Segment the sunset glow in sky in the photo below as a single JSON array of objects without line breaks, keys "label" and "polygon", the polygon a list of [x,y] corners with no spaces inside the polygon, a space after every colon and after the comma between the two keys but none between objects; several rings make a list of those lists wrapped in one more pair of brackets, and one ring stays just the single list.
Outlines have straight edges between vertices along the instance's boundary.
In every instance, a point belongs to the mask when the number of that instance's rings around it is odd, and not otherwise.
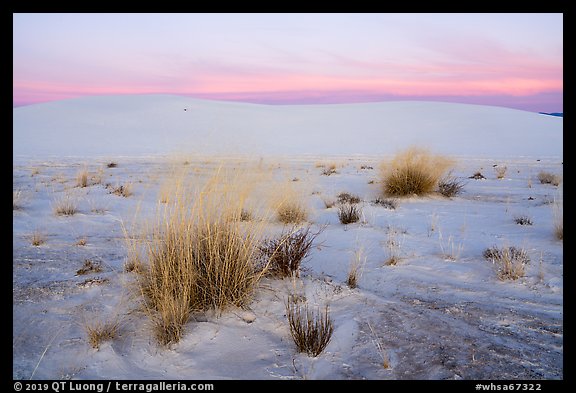
[{"label": "sunset glow in sky", "polygon": [[563,112],[563,15],[558,13],[542,14],[256,14],[25,14],[13,14],[13,105],[17,106],[89,95],[163,93],[211,99],[273,104],[345,103],[399,100],[429,100],[496,105],[532,111]]}]

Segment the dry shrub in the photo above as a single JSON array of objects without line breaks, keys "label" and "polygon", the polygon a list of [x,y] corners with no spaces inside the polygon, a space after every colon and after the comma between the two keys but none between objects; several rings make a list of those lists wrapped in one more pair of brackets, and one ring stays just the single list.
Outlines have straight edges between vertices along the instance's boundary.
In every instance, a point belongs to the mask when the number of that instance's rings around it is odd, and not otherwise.
[{"label": "dry shrub", "polygon": [[273,276],[280,278],[294,276],[298,277],[301,263],[306,257],[321,229],[317,232],[312,233],[310,225],[302,228],[294,227],[288,231],[281,234],[278,238],[264,240],[260,248],[264,265],[268,267],[268,273]]},{"label": "dry shrub", "polygon": [[552,173],[543,171],[542,171],[538,173],[537,177],[541,184],[551,184],[555,186],[558,186],[561,182],[561,177]]},{"label": "dry shrub", "polygon": [[329,309],[326,305],[324,312],[318,311],[312,313],[307,304],[303,305],[293,300],[289,296],[286,306],[286,314],[288,319],[291,335],[297,347],[299,352],[304,352],[311,356],[316,357],[325,349],[330,340],[334,330],[333,322],[329,315]]},{"label": "dry shrub", "polygon": [[525,215],[521,215],[519,216],[515,216],[514,218],[514,222],[519,225],[533,225],[531,218]]},{"label": "dry shrub", "polygon": [[517,248],[513,246],[509,247],[504,247],[500,249],[494,247],[486,249],[483,253],[484,258],[490,260],[495,266],[497,271],[497,275],[500,280],[515,280],[525,275],[525,265],[531,261],[527,253],[522,249]]},{"label": "dry shrub", "polygon": [[481,180],[486,179],[486,177],[480,172],[475,172],[473,175],[469,176],[470,179]]},{"label": "dry shrub", "polygon": [[337,197],[337,201],[340,203],[345,203],[356,204],[361,202],[361,198],[359,196],[345,192],[341,192]]},{"label": "dry shrub", "polygon": [[361,211],[357,204],[348,203],[344,203],[339,205],[338,210],[338,215],[339,221],[343,224],[348,224],[360,221]]},{"label": "dry shrub", "polygon": [[438,192],[442,195],[449,198],[453,197],[461,193],[463,189],[464,184],[455,178],[451,176],[446,176],[439,180],[438,185]]},{"label": "dry shrub", "polygon": [[437,187],[439,181],[444,176],[446,171],[453,165],[453,161],[445,157],[431,154],[427,150],[413,147],[408,149],[397,155],[389,163],[382,165],[382,183],[383,187],[382,191],[384,196],[406,196],[415,195],[422,196],[433,192]]},{"label": "dry shrub", "polygon": [[371,202],[375,205],[381,206],[385,208],[390,210],[394,210],[397,208],[398,204],[397,200],[393,198],[391,198],[377,197],[376,199]]}]

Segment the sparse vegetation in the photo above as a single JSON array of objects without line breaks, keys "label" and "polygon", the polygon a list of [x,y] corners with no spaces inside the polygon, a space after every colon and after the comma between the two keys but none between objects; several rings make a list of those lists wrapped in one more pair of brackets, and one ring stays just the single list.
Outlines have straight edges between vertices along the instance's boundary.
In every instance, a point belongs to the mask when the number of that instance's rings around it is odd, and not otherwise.
[{"label": "sparse vegetation", "polygon": [[481,180],[486,179],[486,177],[480,172],[475,172],[473,175],[469,176],[470,179]]},{"label": "sparse vegetation", "polygon": [[277,217],[279,222],[286,224],[298,224],[303,222],[307,220],[308,214],[306,208],[301,204],[297,202],[293,201],[286,201],[280,205],[277,209]]},{"label": "sparse vegetation", "polygon": [[495,166],[494,169],[497,179],[503,179],[505,176],[507,171],[507,167],[505,166]]},{"label": "sparse vegetation", "polygon": [[360,221],[361,211],[357,204],[351,203],[343,203],[338,205],[338,215],[339,221],[343,224],[348,224]]},{"label": "sparse vegetation", "polygon": [[64,195],[56,199],[54,203],[54,214],[61,216],[72,216],[78,212],[78,204],[76,199],[72,195],[65,193]]},{"label": "sparse vegetation", "polygon": [[264,264],[267,268],[268,274],[280,278],[293,276],[298,277],[301,263],[307,255],[314,241],[321,231],[315,232],[311,232],[311,226],[301,228],[294,227],[277,238],[273,239],[264,240],[260,248]]},{"label": "sparse vegetation", "polygon": [[41,232],[37,230],[30,235],[30,243],[34,246],[39,246],[45,243],[46,241],[46,236]]},{"label": "sparse vegetation", "polygon": [[388,164],[383,166],[382,173],[383,195],[399,197],[415,195],[422,196],[432,193],[436,188],[439,181],[452,164],[452,161],[442,156],[438,156],[433,155],[426,150],[417,148],[411,148],[399,154]]},{"label": "sparse vegetation", "polygon": [[323,201],[326,208],[327,209],[329,209],[335,206],[336,202],[334,199],[322,198]]},{"label": "sparse vegetation", "polygon": [[399,239],[400,232],[397,228],[388,227],[387,234],[386,248],[388,257],[384,264],[388,266],[395,266],[401,259],[400,254],[401,242]]},{"label": "sparse vegetation", "polygon": [[382,366],[385,370],[391,368],[391,364],[390,359],[381,341],[374,330],[370,322],[367,322],[369,328],[371,332],[374,337],[373,340],[372,340],[377,349],[382,362]]},{"label": "sparse vegetation", "polygon": [[322,175],[329,176],[333,174],[337,174],[336,168],[336,164],[330,164],[325,166],[321,173]]},{"label": "sparse vegetation", "polygon": [[105,341],[112,340],[117,336],[119,327],[119,323],[115,321],[113,322],[102,322],[99,321],[86,324],[85,328],[90,346],[95,349],[99,349],[101,344]]},{"label": "sparse vegetation", "polygon": [[530,259],[527,253],[522,249],[512,246],[510,247],[504,247],[499,249],[495,247],[489,248],[483,252],[483,256],[494,264],[496,268],[498,278],[502,280],[515,280],[524,276],[525,272],[525,265],[529,263]]},{"label": "sparse vegetation", "polygon": [[250,221],[253,220],[253,216],[251,212],[245,209],[241,209],[239,216],[239,220],[242,222]]},{"label": "sparse vegetation", "polygon": [[128,183],[126,183],[126,184],[114,186],[108,185],[107,189],[108,188],[110,189],[110,193],[116,195],[124,197],[128,197],[132,195],[133,195],[132,184]]},{"label": "sparse vegetation", "polygon": [[553,205],[553,216],[554,236],[559,240],[563,240],[563,187],[561,186],[559,190],[558,195],[554,200]]},{"label": "sparse vegetation", "polygon": [[543,171],[542,171],[538,173],[537,177],[541,184],[551,184],[555,186],[558,186],[561,182],[561,177],[552,173]]},{"label": "sparse vegetation", "polygon": [[21,190],[13,190],[13,210],[18,210],[22,208],[23,194]]},{"label": "sparse vegetation", "polygon": [[397,200],[393,198],[377,197],[372,203],[375,205],[381,206],[385,208],[390,210],[394,210],[397,208],[398,204]]},{"label": "sparse vegetation", "polygon": [[351,194],[347,192],[342,192],[337,196],[337,200],[339,203],[343,203],[356,204],[361,202],[361,198],[359,196]]},{"label": "sparse vegetation", "polygon": [[84,188],[88,186],[89,173],[88,172],[85,168],[78,171],[76,178],[76,183],[77,187]]},{"label": "sparse vegetation", "polygon": [[346,283],[348,287],[352,289],[357,287],[361,272],[362,268],[366,262],[366,257],[363,249],[361,248],[356,250],[353,257],[348,273]]},{"label": "sparse vegetation", "polygon": [[288,319],[291,335],[297,347],[299,352],[303,352],[311,356],[315,357],[319,356],[328,344],[332,336],[334,330],[334,326],[329,314],[329,308],[327,305],[322,313],[321,311],[314,312],[310,310],[307,304],[303,304],[294,301],[289,298],[286,304],[286,314]]},{"label": "sparse vegetation", "polygon": [[448,260],[454,261],[458,260],[463,250],[463,243],[456,244],[452,235],[449,235],[445,241],[441,230],[438,231],[438,236],[441,252],[441,256]]},{"label": "sparse vegetation", "polygon": [[83,266],[78,271],[77,269],[76,275],[83,275],[102,272],[102,268],[100,263],[94,262],[88,259],[87,258],[84,262]]},{"label": "sparse vegetation", "polygon": [[453,197],[461,193],[463,189],[464,184],[452,176],[448,176],[441,179],[438,183],[438,192],[442,195],[449,198]]},{"label": "sparse vegetation", "polygon": [[525,215],[522,215],[514,217],[514,222],[519,225],[533,225],[531,218]]}]

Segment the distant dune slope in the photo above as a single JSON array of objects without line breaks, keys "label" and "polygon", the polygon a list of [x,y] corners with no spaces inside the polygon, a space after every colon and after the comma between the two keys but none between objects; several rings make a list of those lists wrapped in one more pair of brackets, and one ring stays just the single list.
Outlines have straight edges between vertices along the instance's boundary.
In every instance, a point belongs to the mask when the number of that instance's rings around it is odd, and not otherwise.
[{"label": "distant dune slope", "polygon": [[324,105],[264,105],[202,100],[170,95],[121,95],[88,97],[27,106],[13,109],[13,156],[78,156],[133,155],[184,153],[219,154],[309,155],[391,154],[410,145],[419,145],[444,154],[481,157],[534,156],[562,157],[563,118],[499,107],[449,103],[412,101]]}]

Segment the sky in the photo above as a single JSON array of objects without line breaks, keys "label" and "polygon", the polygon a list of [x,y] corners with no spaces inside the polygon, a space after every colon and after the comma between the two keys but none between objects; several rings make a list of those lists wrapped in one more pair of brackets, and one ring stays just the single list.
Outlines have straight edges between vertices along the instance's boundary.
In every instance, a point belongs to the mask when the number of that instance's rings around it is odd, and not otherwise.
[{"label": "sky", "polygon": [[147,14],[114,13],[51,14],[15,13],[13,17],[13,107],[90,95],[131,94],[175,94],[199,98],[269,104],[305,104],[416,100],[457,102],[501,106],[536,112],[563,112],[563,17],[562,13],[366,14],[349,13],[335,14],[304,13],[300,14]]}]

